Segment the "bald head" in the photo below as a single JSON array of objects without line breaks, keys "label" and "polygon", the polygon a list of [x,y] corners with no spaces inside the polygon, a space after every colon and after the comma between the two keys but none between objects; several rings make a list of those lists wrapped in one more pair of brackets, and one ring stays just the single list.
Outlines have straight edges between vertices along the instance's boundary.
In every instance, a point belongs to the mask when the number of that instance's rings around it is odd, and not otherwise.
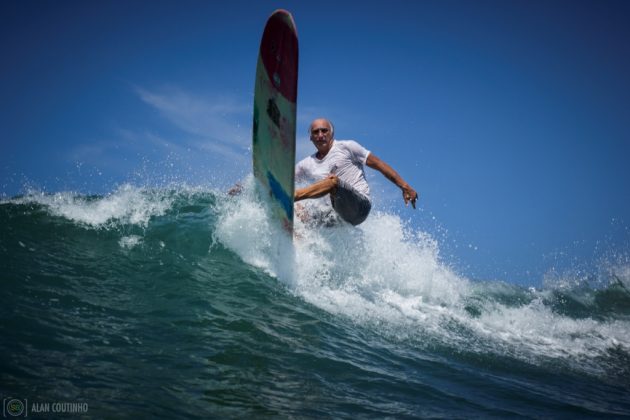
[{"label": "bald head", "polygon": [[334,137],[334,127],[332,123],[327,119],[323,118],[319,118],[314,120],[313,121],[309,127],[309,133],[311,136],[317,132],[314,130],[320,130],[323,128],[327,129],[330,133],[330,137]]}]

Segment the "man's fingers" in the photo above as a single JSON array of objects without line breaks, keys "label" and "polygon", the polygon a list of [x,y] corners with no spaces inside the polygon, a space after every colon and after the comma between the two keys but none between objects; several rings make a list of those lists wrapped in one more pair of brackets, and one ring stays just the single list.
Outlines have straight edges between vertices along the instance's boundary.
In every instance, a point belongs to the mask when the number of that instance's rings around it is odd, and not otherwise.
[{"label": "man's fingers", "polygon": [[418,194],[414,191],[411,192],[403,191],[403,198],[406,205],[410,202],[411,202],[415,209],[415,201],[417,200],[418,196]]},{"label": "man's fingers", "polygon": [[413,208],[416,209],[416,202],[418,198],[418,194],[414,191],[413,190],[413,194],[407,194],[408,201],[409,200],[411,203]]}]

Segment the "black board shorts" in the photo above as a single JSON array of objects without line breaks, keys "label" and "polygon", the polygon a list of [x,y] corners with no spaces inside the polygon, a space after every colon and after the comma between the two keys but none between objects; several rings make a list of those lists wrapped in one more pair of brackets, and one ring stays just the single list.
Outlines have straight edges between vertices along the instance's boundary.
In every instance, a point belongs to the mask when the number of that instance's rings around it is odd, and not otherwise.
[{"label": "black board shorts", "polygon": [[371,203],[368,198],[364,196],[349,185],[340,179],[339,178],[335,193],[331,195],[331,202],[334,209],[341,218],[347,222],[355,226],[365,221],[369,214],[371,209]]}]

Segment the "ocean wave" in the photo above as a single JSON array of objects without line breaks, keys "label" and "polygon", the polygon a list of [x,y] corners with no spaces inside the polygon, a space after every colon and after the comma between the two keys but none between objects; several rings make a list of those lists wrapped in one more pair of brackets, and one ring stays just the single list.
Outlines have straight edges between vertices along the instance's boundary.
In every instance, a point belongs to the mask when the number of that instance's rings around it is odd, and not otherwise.
[{"label": "ocean wave", "polygon": [[208,206],[212,196],[212,192],[204,189],[180,186],[162,189],[139,187],[124,183],[111,193],[104,196],[84,195],[73,192],[60,192],[51,194],[35,191],[31,191],[23,196],[4,201],[3,204],[28,205],[38,205],[51,215],[63,218],[85,228],[104,229],[114,228],[123,225],[132,225],[146,228],[152,218],[159,217],[164,215],[180,206],[186,206],[193,202],[195,206]]},{"label": "ocean wave", "polygon": [[[440,256],[440,244],[435,238],[404,223],[398,216],[375,211],[359,228],[346,225],[315,228],[296,219],[295,255],[285,258],[294,264],[291,278],[280,278],[293,293],[321,309],[377,330],[396,339],[413,340],[421,346],[441,345],[467,352],[505,356],[536,364],[561,361],[563,366],[597,375],[609,373],[611,351],[630,355],[630,295],[625,285],[628,278],[610,277],[606,285],[567,288],[557,283],[539,290],[496,281],[472,281],[456,271]],[[245,193],[239,198],[231,198],[217,222],[216,239],[241,257],[246,263],[265,269],[274,276],[273,266],[279,263],[272,250],[274,233],[268,224],[265,209],[251,190],[253,186],[250,180]],[[615,273],[624,273],[623,268],[617,267]]]},{"label": "ocean wave", "polygon": [[[440,347],[457,354],[493,355],[535,364],[556,365],[595,375],[607,375],[630,354],[630,319],[629,266],[622,257],[615,259],[587,282],[584,276],[548,276],[542,289],[522,287],[508,282],[471,280],[450,265],[440,252],[440,243],[435,237],[404,222],[397,215],[376,211],[359,227],[344,225],[318,228],[296,219],[294,245],[287,245],[285,234],[270,225],[265,206],[256,194],[253,178],[248,177],[241,195],[234,197],[218,191],[183,186],[161,189],[150,189],[125,185],[105,196],[85,196],[69,192],[53,194],[32,193],[0,203],[4,225],[11,227],[19,217],[21,225],[34,236],[47,219],[61,218],[75,228],[92,232],[108,231],[108,237],[73,237],[73,230],[50,234],[64,237],[64,246],[87,246],[106,239],[123,252],[130,266],[156,263],[155,271],[170,261],[180,262],[193,261],[184,267],[195,272],[204,260],[214,261],[213,256],[226,252],[250,266],[278,279],[290,294],[334,317],[339,317],[397,342],[413,342],[417,348]],[[4,250],[42,252],[37,240],[18,236],[12,244],[3,244]]]}]

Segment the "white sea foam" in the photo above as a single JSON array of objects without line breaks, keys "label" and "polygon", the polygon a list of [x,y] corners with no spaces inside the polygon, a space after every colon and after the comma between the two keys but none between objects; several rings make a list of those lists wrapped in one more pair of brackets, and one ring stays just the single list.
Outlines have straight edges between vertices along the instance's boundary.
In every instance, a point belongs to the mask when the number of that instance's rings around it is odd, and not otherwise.
[{"label": "white sea foam", "polygon": [[255,181],[251,175],[244,182],[242,193],[235,197],[218,203],[219,219],[216,226],[215,239],[234,251],[248,264],[262,269],[273,276],[277,277],[288,283],[292,281],[293,258],[292,247],[288,236],[270,223],[265,204],[258,199],[255,190]]},{"label": "white sea foam", "polygon": [[[308,227],[296,219],[295,268],[290,279],[281,278],[294,293],[319,308],[382,329],[384,333],[408,337],[418,336],[471,351],[507,354],[529,361],[548,358],[560,358],[570,363],[580,364],[580,369],[598,370],[597,363],[585,364],[584,359],[593,361],[599,356],[604,356],[613,348],[622,348],[630,352],[630,321],[624,320],[577,319],[556,312],[544,302],[545,291],[523,291],[525,302],[508,304],[491,297],[493,288],[500,283],[476,284],[454,271],[440,256],[438,242],[430,235],[407,226],[396,215],[374,212],[361,226]],[[277,257],[271,252],[274,233],[269,226],[264,207],[256,199],[249,185],[241,197],[230,199],[230,204],[223,209],[217,226],[216,239],[233,250],[246,262],[274,273]],[[476,315],[467,310],[467,304],[485,291],[485,296]]]},{"label": "white sea foam", "polygon": [[607,351],[620,345],[630,350],[630,332],[628,323],[618,320],[603,322],[591,318],[577,319],[555,313],[548,307],[543,304],[541,299],[536,299],[529,304],[516,308],[510,308],[500,305],[496,305],[477,319],[471,319],[468,324],[478,335],[486,337],[494,343],[503,345],[530,357],[537,356],[586,359],[591,359],[604,355]]},{"label": "white sea foam", "polygon": [[124,249],[131,249],[141,244],[142,242],[142,237],[141,237],[137,235],[128,235],[130,236],[125,236],[120,239],[119,242],[119,246]]},{"label": "white sea foam", "polygon": [[87,198],[71,192],[63,192],[52,194],[37,193],[31,192],[24,197],[13,201],[20,203],[36,203],[46,206],[53,215],[60,216],[86,226],[97,228],[107,227],[114,223],[132,224],[143,226],[147,225],[151,217],[163,215],[172,205],[173,199],[170,195],[125,184],[107,196],[94,198]]}]

